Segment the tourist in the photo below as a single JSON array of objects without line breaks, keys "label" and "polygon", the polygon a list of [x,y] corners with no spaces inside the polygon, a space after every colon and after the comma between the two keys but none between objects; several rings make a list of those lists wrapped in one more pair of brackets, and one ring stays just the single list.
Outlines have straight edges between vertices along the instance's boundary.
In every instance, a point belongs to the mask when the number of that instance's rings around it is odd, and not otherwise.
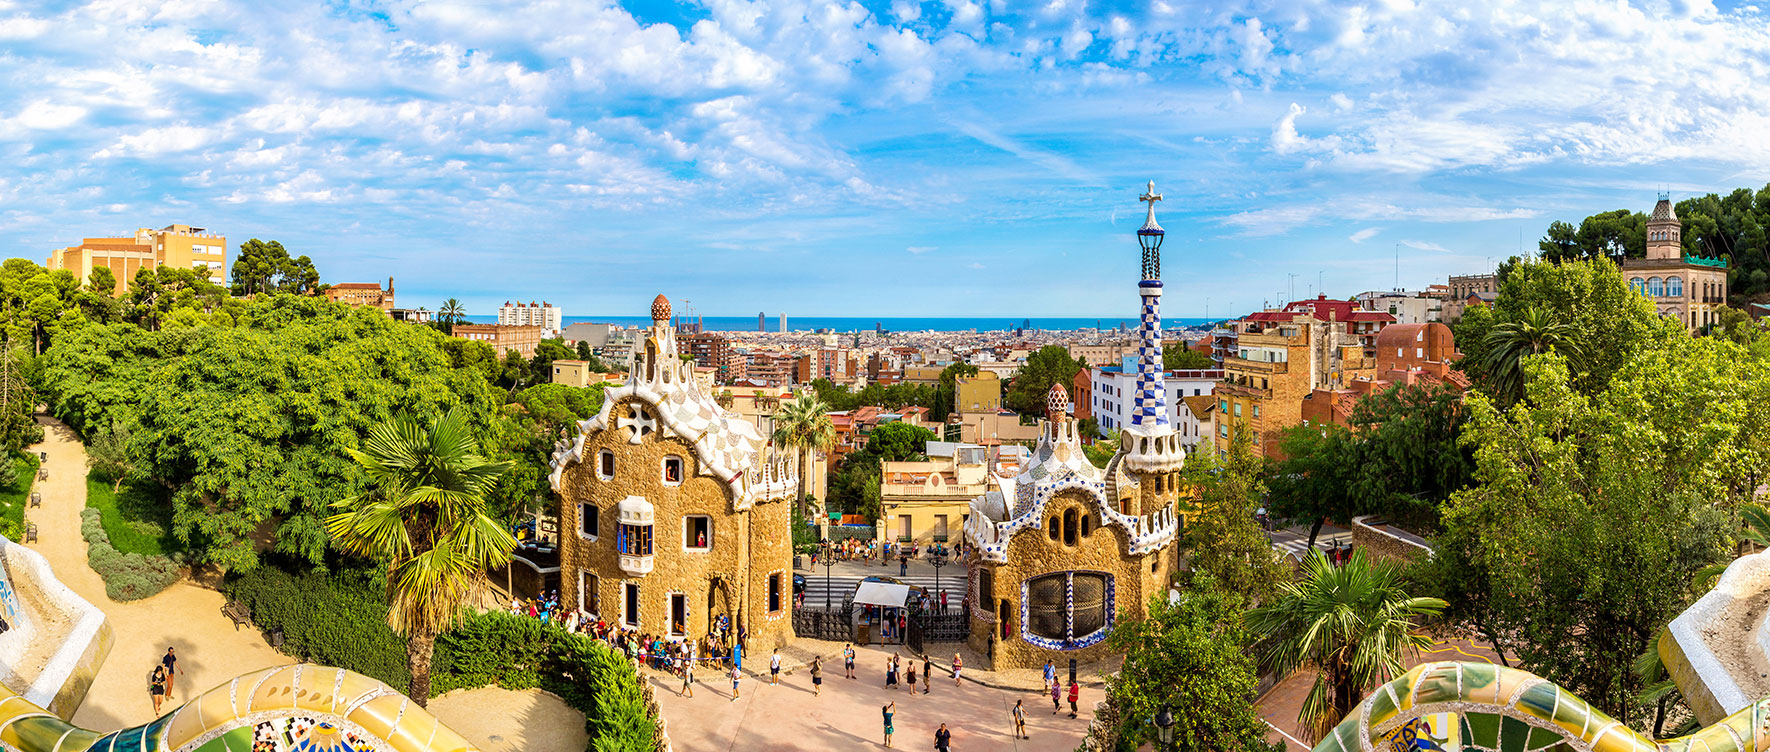
[{"label": "tourist", "polygon": [[917,673],[914,659],[912,658],[908,663],[906,675],[906,681],[907,687],[911,694],[915,694],[917,681]]},{"label": "tourist", "polygon": [[692,697],[692,689],[694,682],[694,662],[691,660],[684,663],[682,674],[682,690],[678,696]]},{"label": "tourist", "polygon": [[1043,668],[1043,674],[1046,685],[1048,686],[1056,681],[1056,670],[1052,662],[1048,659]]},{"label": "tourist", "polygon": [[1078,682],[1072,678],[1068,691],[1068,702],[1071,709],[1069,715],[1070,718],[1077,718],[1078,705],[1080,692],[1080,687]]},{"label": "tourist", "polygon": [[951,733],[947,728],[946,724],[942,723],[935,733],[934,742],[934,747],[937,752],[950,752]]},{"label": "tourist", "polygon": [[960,686],[961,676],[963,666],[961,654],[955,653],[953,659],[951,673],[956,686]]},{"label": "tourist", "polygon": [[893,689],[897,686],[897,661],[895,656],[887,660],[885,686],[888,690]]},{"label": "tourist", "polygon": [[182,670],[177,667],[177,658],[173,647],[168,647],[166,654],[162,657],[161,662],[166,670],[166,697],[171,698],[175,691],[175,680],[177,674],[181,674]]},{"label": "tourist", "polygon": [[151,673],[149,689],[156,718],[160,716],[162,704],[167,693],[167,673],[164,665],[156,665]]},{"label": "tourist", "polygon": [[770,685],[778,685],[778,680],[781,663],[781,658],[777,648],[771,653],[770,664]]},{"label": "tourist", "polygon": [[924,686],[923,693],[928,694],[931,688],[933,674],[931,661],[925,653],[922,658],[923,662]]},{"label": "tourist", "polygon": [[908,557],[904,555],[900,555],[899,559],[900,563],[900,576],[907,576],[907,567]]},{"label": "tourist", "polygon": [[810,673],[814,689],[814,696],[821,696],[822,675],[821,664],[821,655],[813,658],[810,668]]},{"label": "tourist", "polygon": [[1053,678],[1049,685],[1049,689],[1053,705],[1053,715],[1055,715],[1060,711],[1061,693],[1061,684]]},{"label": "tourist", "polygon": [[1016,735],[1023,739],[1031,739],[1026,733],[1024,708],[1023,710],[1023,700],[1017,700],[1016,704],[1012,710],[1012,716]]},{"label": "tourist", "polygon": [[882,708],[884,731],[884,745],[887,749],[891,747],[891,736],[893,732],[893,718],[895,710],[895,702],[889,702]]},{"label": "tourist", "polygon": [[856,678],[854,667],[855,663],[856,653],[851,644],[846,644],[843,652],[845,673],[846,677],[852,679]]},{"label": "tourist", "polygon": [[940,610],[943,612],[948,609],[948,597],[947,592],[944,588],[939,591],[939,600]]},{"label": "tourist", "polygon": [[741,679],[741,670],[734,662],[730,674],[732,685],[732,701],[739,699],[739,687]]}]

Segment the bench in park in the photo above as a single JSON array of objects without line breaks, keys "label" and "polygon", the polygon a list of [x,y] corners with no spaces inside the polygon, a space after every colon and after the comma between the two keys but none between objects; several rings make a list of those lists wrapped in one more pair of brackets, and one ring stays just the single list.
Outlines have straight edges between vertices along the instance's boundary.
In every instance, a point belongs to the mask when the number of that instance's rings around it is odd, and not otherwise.
[{"label": "bench in park", "polygon": [[249,609],[243,604],[237,601],[228,600],[222,608],[222,613],[233,621],[236,631],[243,624],[251,624],[251,617]]},{"label": "bench in park", "polygon": [[38,532],[36,523],[27,523],[25,527],[25,543],[35,543],[38,539]]},{"label": "bench in park", "polygon": [[38,475],[38,480],[46,480],[48,476],[47,468],[40,468]]},{"label": "bench in park", "polygon": [[41,507],[41,496],[40,492],[32,492],[30,499],[30,506],[35,507]]}]

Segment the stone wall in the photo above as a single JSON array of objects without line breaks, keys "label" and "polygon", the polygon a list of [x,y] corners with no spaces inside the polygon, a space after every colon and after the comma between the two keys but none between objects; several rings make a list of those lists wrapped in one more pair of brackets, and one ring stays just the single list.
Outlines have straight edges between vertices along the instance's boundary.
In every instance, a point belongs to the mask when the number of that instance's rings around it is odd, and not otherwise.
[{"label": "stone wall", "polygon": [[[626,583],[639,587],[639,631],[661,635],[669,628],[671,595],[686,595],[688,615],[684,629],[687,636],[706,635],[714,615],[731,615],[733,630],[746,617],[753,650],[791,641],[791,557],[790,514],[787,501],[760,502],[747,511],[733,511],[726,482],[704,474],[694,448],[684,440],[651,431],[634,445],[628,428],[616,427],[584,437],[583,461],[566,468],[561,477],[561,598],[567,607],[580,607],[612,623],[621,623]],[[654,506],[652,571],[635,577],[622,569],[617,548],[618,504],[628,496],[641,496]],[[685,517],[704,516],[712,522],[707,550],[690,550]],[[663,463],[668,456],[683,460],[683,481],[678,484],[664,482]],[[772,574],[780,576],[781,610],[771,614],[767,611],[768,578]],[[597,508],[598,530],[594,539],[583,533],[580,503]],[[656,415],[645,402],[629,398],[613,406],[612,415],[625,416],[630,408],[642,409],[656,421]],[[614,456],[614,475],[606,480],[598,475],[604,451]],[[594,599],[579,590],[583,573],[596,577]]]},{"label": "stone wall", "polygon": [[1429,556],[1431,549],[1366,523],[1372,517],[1367,515],[1354,518],[1351,526],[1353,547],[1366,551],[1367,556],[1402,561],[1413,561]]}]

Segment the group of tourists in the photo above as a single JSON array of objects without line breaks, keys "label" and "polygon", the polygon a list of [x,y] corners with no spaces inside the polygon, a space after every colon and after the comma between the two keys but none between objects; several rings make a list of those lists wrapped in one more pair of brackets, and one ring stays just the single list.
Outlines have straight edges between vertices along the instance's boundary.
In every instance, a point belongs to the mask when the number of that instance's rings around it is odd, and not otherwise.
[{"label": "group of tourists", "polygon": [[[1058,678],[1055,666],[1048,659],[1043,668],[1043,673],[1046,690],[1049,694],[1053,703],[1053,716],[1061,711],[1061,702],[1066,693],[1063,684]],[[1076,678],[1072,676],[1067,687],[1067,697],[1070,710],[1068,718],[1077,718],[1080,695],[1080,686]]]}]

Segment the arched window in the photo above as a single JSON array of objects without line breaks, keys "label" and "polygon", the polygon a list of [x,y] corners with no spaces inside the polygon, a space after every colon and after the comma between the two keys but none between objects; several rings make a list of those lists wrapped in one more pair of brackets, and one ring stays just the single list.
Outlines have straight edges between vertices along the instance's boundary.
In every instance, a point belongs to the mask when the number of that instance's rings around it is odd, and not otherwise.
[{"label": "arched window", "polygon": [[1056,541],[1060,539],[1061,531],[1061,521],[1058,516],[1054,515],[1049,518],[1048,531],[1049,536],[1052,541]]},{"label": "arched window", "polygon": [[1077,541],[1078,525],[1077,512],[1074,508],[1064,511],[1063,520],[1064,520],[1063,541],[1066,545],[1075,545]]},{"label": "arched window", "polygon": [[1045,648],[1063,650],[1083,648],[1100,642],[1110,630],[1113,621],[1112,592],[1112,578],[1106,574],[1094,572],[1058,572],[1023,581],[1023,635],[1028,641]]},{"label": "arched window", "polygon": [[1639,277],[1634,277],[1629,280],[1629,284],[1631,291],[1638,292],[1645,292],[1645,281]]},{"label": "arched window", "polygon": [[1670,296],[1679,297],[1683,296],[1683,286],[1681,277],[1673,276],[1666,279],[1666,295]]},{"label": "arched window", "polygon": [[1662,281],[1659,277],[1652,277],[1647,280],[1648,295],[1655,297],[1663,296],[1664,292]]}]

